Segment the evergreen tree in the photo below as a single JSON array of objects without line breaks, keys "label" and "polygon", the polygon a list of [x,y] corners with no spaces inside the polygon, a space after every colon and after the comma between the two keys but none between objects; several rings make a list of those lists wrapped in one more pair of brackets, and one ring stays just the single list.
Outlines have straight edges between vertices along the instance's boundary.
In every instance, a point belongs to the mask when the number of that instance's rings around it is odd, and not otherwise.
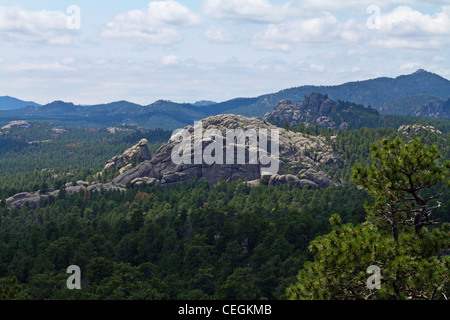
[{"label": "evergreen tree", "polygon": [[423,226],[434,224],[430,217],[433,211],[441,206],[440,202],[430,204],[432,200],[444,194],[440,193],[424,196],[424,191],[450,176],[450,160],[441,165],[436,162],[441,157],[436,146],[427,147],[417,138],[408,144],[397,138],[392,141],[384,139],[379,143],[371,144],[371,154],[376,161],[368,169],[358,165],[354,167],[352,181],[366,189],[374,201],[367,205],[368,219],[378,225],[389,224],[395,240],[398,241],[398,235],[402,226],[414,226],[417,236]]},{"label": "evergreen tree", "polygon": [[[436,199],[439,194],[426,197],[421,195],[421,191],[435,185],[449,176],[447,161],[442,166],[436,163],[439,153],[435,147],[426,147],[417,139],[406,145],[399,138],[390,143],[386,138],[380,145],[372,145],[372,156],[379,161],[367,168],[355,167],[353,180],[363,186],[373,198],[373,202],[367,205],[367,221],[357,226],[349,224],[344,225],[338,215],[333,215],[330,221],[334,228],[332,232],[314,240],[308,249],[316,253],[314,261],[306,263],[297,276],[298,282],[286,290],[289,299],[447,299],[450,276],[450,256],[446,253],[450,247],[450,225],[446,223],[440,228],[427,229],[431,223],[429,216],[439,205],[430,208],[429,201]],[[375,288],[368,283],[371,278],[367,273],[373,268],[381,273],[375,276],[381,277],[379,285]],[[410,229],[408,225],[415,226],[414,232]]]}]

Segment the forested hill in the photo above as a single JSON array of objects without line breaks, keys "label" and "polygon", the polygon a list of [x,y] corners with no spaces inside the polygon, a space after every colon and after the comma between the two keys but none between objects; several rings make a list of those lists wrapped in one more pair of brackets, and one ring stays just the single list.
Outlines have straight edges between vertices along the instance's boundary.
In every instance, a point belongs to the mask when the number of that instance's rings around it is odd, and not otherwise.
[{"label": "forested hill", "polygon": [[18,109],[29,106],[38,106],[40,105],[36,103],[31,101],[24,101],[13,97],[7,96],[1,96],[0,99],[0,110],[9,110]]},{"label": "forested hill", "polygon": [[450,120],[450,97],[448,98],[435,100],[425,104],[412,107],[412,111],[414,116],[423,118],[442,119],[446,120]]},{"label": "forested hill", "polygon": [[413,74],[390,78],[385,77],[362,81],[352,82],[334,86],[301,86],[259,96],[246,98],[237,98],[218,103],[206,101],[191,104],[160,100],[146,106],[126,101],[119,101],[103,104],[87,106],[81,106],[68,102],[56,101],[43,106],[28,106],[18,109],[0,111],[0,125],[18,119],[40,121],[52,121],[59,125],[64,125],[80,127],[102,127],[114,125],[136,125],[148,128],[177,129],[207,117],[222,114],[234,114],[262,118],[267,112],[271,111],[283,100],[289,100],[295,103],[302,100],[308,95],[315,92],[325,94],[331,99],[350,102],[373,108],[386,115],[402,115],[407,116],[414,115],[423,116],[423,113],[413,113],[413,108],[438,99],[444,99],[450,97],[450,81],[438,75],[423,70],[419,70]]},{"label": "forested hill", "polygon": [[[418,70],[410,75],[402,75],[395,78],[382,77],[363,81],[350,82],[334,86],[303,86],[286,89],[275,93],[263,95],[258,97],[257,101],[251,104],[229,110],[230,113],[236,113],[248,116],[254,116],[261,117],[275,107],[279,101],[284,100],[298,101],[303,100],[305,96],[315,92],[326,94],[332,99],[352,102],[362,104],[367,107],[370,106],[378,110],[382,110],[383,114],[400,114],[396,111],[392,112],[386,106],[399,99],[408,97],[413,100],[417,97],[421,98],[421,94],[437,98],[446,98],[450,96],[450,81],[436,74],[422,70]],[[407,110],[411,105],[404,105],[403,108]],[[408,114],[405,110],[403,114]],[[415,101],[412,105],[417,104]]]},{"label": "forested hill", "polygon": [[330,99],[328,96],[320,93],[312,93],[303,100],[294,105],[290,100],[282,100],[275,109],[264,116],[264,119],[274,124],[291,126],[296,125],[312,126],[316,125],[322,128],[339,129],[354,129],[364,127],[372,127],[379,123],[382,118],[376,110],[372,108],[367,108],[362,105]]},{"label": "forested hill", "polygon": [[[367,168],[371,163],[369,149],[372,142],[398,137],[406,141],[418,136],[428,145],[437,145],[444,161],[450,157],[449,134],[421,127],[362,129],[337,131],[303,126],[288,128],[292,131],[321,136],[342,160],[342,166],[324,164],[319,168],[344,186],[324,188],[296,187],[288,184],[251,186],[243,181],[210,183],[197,181],[169,187],[142,185],[129,186],[125,191],[85,191],[71,194],[64,192],[66,184],[73,185],[94,175],[111,156],[118,155],[144,137],[150,142],[152,152],[168,138],[163,131],[138,131],[131,127],[103,129],[76,129],[52,127],[47,124],[10,128],[0,135],[0,192],[2,200],[0,204],[0,294],[9,299],[238,299],[287,299],[286,289],[297,282],[297,273],[315,258],[308,248],[313,240],[333,231],[328,219],[337,213],[344,223],[360,224],[365,220],[365,204],[368,199],[366,191],[358,189],[350,180],[353,166],[357,163]],[[21,210],[7,207],[5,199],[14,192],[60,189],[58,194],[36,208],[26,205]],[[82,269],[82,290],[68,290],[66,268],[75,264]],[[450,202],[447,194],[438,200],[443,204],[432,216],[443,222],[449,221]],[[437,186],[436,192],[442,191],[442,186]],[[363,275],[368,267],[364,264]],[[354,273],[346,271],[343,276]]]}]

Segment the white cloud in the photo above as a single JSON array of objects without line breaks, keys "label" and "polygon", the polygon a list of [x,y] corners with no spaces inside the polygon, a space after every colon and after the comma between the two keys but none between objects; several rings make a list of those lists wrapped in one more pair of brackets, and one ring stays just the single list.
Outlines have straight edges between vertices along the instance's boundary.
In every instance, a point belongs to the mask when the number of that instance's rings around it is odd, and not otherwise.
[{"label": "white cloud", "polygon": [[409,63],[402,64],[399,68],[400,71],[411,70],[415,70],[422,65],[420,63],[414,62],[407,62]]},{"label": "white cloud", "polygon": [[263,31],[255,34],[252,39],[253,48],[267,50],[291,51],[300,45],[318,45],[322,44],[333,45],[346,45],[350,44],[374,46],[388,48],[403,48],[418,49],[444,47],[450,43],[450,8],[444,8],[434,14],[426,14],[406,6],[401,6],[383,13],[378,17],[379,29],[372,29],[368,28],[365,21],[360,19],[359,21],[352,19],[340,20],[334,15],[327,12],[312,18],[306,18],[271,24]]},{"label": "white cloud", "polygon": [[53,62],[51,63],[44,64],[32,63],[22,63],[15,65],[11,65],[6,68],[6,70],[14,72],[33,71],[57,72],[68,71],[74,71],[75,69],[71,67],[66,66],[59,62]]},{"label": "white cloud", "polygon": [[206,39],[213,42],[220,42],[224,43],[225,42],[229,42],[233,41],[233,36],[231,33],[224,29],[219,27],[212,26],[206,30],[203,35],[205,39]]},{"label": "white cloud", "polygon": [[106,27],[102,30],[101,35],[108,38],[116,38],[140,40],[150,44],[167,45],[182,40],[177,28],[197,25],[201,23],[201,18],[202,17],[185,6],[175,1],[169,0],[167,1],[151,1],[146,9],[127,11],[116,16],[113,22],[108,23]]},{"label": "white cloud", "polygon": [[21,44],[33,42],[44,43],[56,45],[66,45],[71,43],[73,32],[67,28],[67,23],[69,16],[62,12],[58,11],[38,10],[40,11],[27,11],[17,7],[5,6],[0,6],[0,38],[2,38],[10,43],[21,43]]},{"label": "white cloud", "polygon": [[381,15],[380,22],[381,30],[386,31],[393,32],[397,34],[411,34],[424,33],[442,35],[450,35],[450,19],[447,13],[443,12],[436,13],[434,16],[422,13],[407,6],[401,6],[387,14]]},{"label": "white cloud", "polygon": [[355,42],[359,41],[361,37],[361,27],[353,19],[343,23],[339,22],[337,18],[329,13],[326,13],[319,17],[286,22],[279,24],[270,24],[265,31],[258,33],[253,36],[252,43],[255,48],[259,49],[272,50],[289,51],[293,50],[295,45],[300,44],[321,44],[328,43]]},{"label": "white cloud", "polygon": [[221,19],[234,20],[238,20],[248,22],[264,23],[279,22],[286,18],[288,16],[293,14],[293,9],[290,2],[288,2],[282,5],[273,5],[267,0],[204,0],[203,5],[203,9],[204,13],[213,17]]},{"label": "white cloud", "polygon": [[447,61],[447,58],[439,55],[437,55],[433,57],[433,61],[436,62],[443,62]]},{"label": "white cloud", "polygon": [[169,55],[165,56],[160,59],[160,63],[163,65],[167,66],[171,66],[178,65],[180,62],[180,60],[178,56],[174,55]]},{"label": "white cloud", "polygon": [[433,5],[437,6],[447,4],[446,0],[427,0],[429,1],[418,0],[352,0],[338,1],[334,0],[298,0],[298,5],[304,8],[315,10],[343,10],[347,11],[353,9],[359,11],[373,5],[375,5],[381,8],[386,8],[397,5]]},{"label": "white cloud", "polygon": [[388,13],[383,14],[379,17],[380,29],[371,33],[372,37],[372,43],[378,46],[389,48],[407,48],[420,49],[434,47],[439,47],[448,44],[450,37],[450,19],[449,12],[443,10],[433,15],[424,14],[407,6],[401,6]]},{"label": "white cloud", "polygon": [[63,65],[71,65],[75,63],[77,61],[74,58],[70,57],[66,57],[62,59],[61,58],[60,63]]},{"label": "white cloud", "polygon": [[319,72],[324,72],[326,68],[324,65],[312,64],[309,66],[312,71]]}]

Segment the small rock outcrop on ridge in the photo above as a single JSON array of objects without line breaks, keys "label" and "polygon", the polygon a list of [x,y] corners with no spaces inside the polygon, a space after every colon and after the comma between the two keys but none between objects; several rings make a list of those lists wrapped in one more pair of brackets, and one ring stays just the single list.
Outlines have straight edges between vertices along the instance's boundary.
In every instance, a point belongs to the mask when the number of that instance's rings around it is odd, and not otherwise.
[{"label": "small rock outcrop on ridge", "polygon": [[0,129],[7,130],[14,128],[23,128],[27,129],[31,127],[32,127],[32,123],[28,121],[20,120],[15,120],[17,121],[12,121],[10,122],[6,125],[2,127]]},{"label": "small rock outcrop on ridge", "polygon": [[[20,210],[27,204],[29,208],[34,209],[44,204],[48,203],[51,197],[57,197],[60,191],[60,190],[49,189],[44,191],[26,192],[20,193],[6,199],[6,202],[9,208],[16,208]],[[125,191],[126,189],[116,186],[111,183],[87,185],[81,183],[75,186],[66,186],[65,190],[67,195],[81,192],[85,190],[92,191],[97,191],[106,190]]]},{"label": "small rock outcrop on ridge", "polygon": [[426,126],[419,124],[416,124],[412,125],[403,125],[399,127],[398,131],[406,135],[410,136],[414,136],[424,131],[429,132],[435,134],[441,135],[442,133],[441,131],[432,126]]},{"label": "small rock outcrop on ridge", "polygon": [[107,162],[103,170],[108,170],[112,168],[116,168],[121,170],[121,173],[125,172],[126,170],[131,169],[134,163],[136,164],[143,161],[150,160],[151,156],[150,152],[148,148],[148,141],[145,139],[141,139],[139,143],[126,150],[122,155],[114,157]]}]

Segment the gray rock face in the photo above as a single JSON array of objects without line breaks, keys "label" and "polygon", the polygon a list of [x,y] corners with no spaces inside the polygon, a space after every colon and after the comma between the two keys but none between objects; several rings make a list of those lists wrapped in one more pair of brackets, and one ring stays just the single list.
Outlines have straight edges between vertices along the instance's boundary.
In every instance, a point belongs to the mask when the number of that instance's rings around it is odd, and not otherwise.
[{"label": "gray rock face", "polygon": [[130,180],[130,182],[135,179],[145,177],[149,177],[153,175],[152,167],[150,162],[151,161],[147,160],[141,163],[140,163],[134,167],[124,173],[123,173],[117,177],[113,180],[113,183],[117,185],[121,185],[125,186]]},{"label": "gray rock face", "polygon": [[39,192],[32,193],[28,193],[24,192],[25,193],[20,193],[13,196],[5,200],[8,206],[13,208],[22,209],[25,203],[28,203],[30,208],[34,209],[38,207],[41,203],[44,203],[48,201],[48,196],[46,195],[40,195]]},{"label": "gray rock face", "polygon": [[431,102],[420,106],[413,106],[411,111],[415,117],[429,118],[445,120],[450,120],[450,96],[449,98],[437,100]]},{"label": "gray rock face", "polygon": [[442,133],[441,131],[432,126],[426,126],[419,124],[416,124],[412,125],[403,125],[399,127],[398,131],[406,135],[410,136],[414,136],[418,134],[422,131],[427,131],[432,133],[435,134],[441,135]]},{"label": "gray rock face", "polygon": [[[40,205],[48,203],[50,197],[57,197],[60,191],[58,190],[49,189],[44,194],[39,191],[30,193],[26,192],[20,193],[6,199],[7,206],[10,208],[16,208],[21,210],[26,203],[28,203],[29,208],[34,209],[40,206]],[[94,191],[98,191],[105,190],[109,191],[113,190],[120,191],[125,191],[126,189],[117,186],[111,183],[104,184],[97,184],[89,186],[88,187],[84,185],[70,186],[65,188],[68,195],[81,192],[85,190]]]},{"label": "gray rock face", "polygon": [[335,182],[323,172],[317,171],[311,168],[301,170],[297,176],[292,174],[280,175],[276,174],[271,176],[268,182],[269,185],[273,185],[290,184],[294,186],[302,188],[303,186],[314,187],[327,188],[333,186],[340,187],[342,184]]},{"label": "gray rock face", "polygon": [[49,130],[47,130],[56,134],[60,134],[67,133],[68,131],[60,127],[57,127],[53,128]]},{"label": "gray rock face", "polygon": [[289,100],[283,100],[279,102],[277,108],[264,116],[264,119],[281,124],[287,123],[291,125],[297,125],[304,123],[308,125],[312,125],[316,124],[322,127],[335,129],[339,126],[330,117],[331,114],[335,112],[340,103],[331,99],[326,95],[319,93],[313,93],[305,97],[305,100],[301,101],[295,105]]},{"label": "gray rock face", "polygon": [[126,150],[121,156],[114,157],[107,162],[103,170],[107,170],[109,169],[114,168],[125,169],[121,172],[131,169],[134,158],[139,162],[150,160],[151,156],[148,147],[148,142],[146,139],[142,139],[139,143]]},{"label": "gray rock face", "polygon": [[27,121],[21,120],[15,120],[17,121],[12,121],[10,122],[6,125],[1,128],[1,129],[6,130],[14,128],[28,128],[32,127],[32,123]]},{"label": "gray rock face", "polygon": [[300,171],[298,175],[299,179],[304,180],[312,181],[322,188],[327,188],[331,186],[341,186],[341,184],[334,181],[323,172],[314,170],[315,169],[304,169]]},{"label": "gray rock face", "polygon": [[[128,183],[146,183],[139,178],[149,179],[154,178],[163,185],[170,185],[188,182],[196,179],[205,180],[213,184],[221,180],[230,181],[236,181],[240,178],[244,181],[253,181],[258,180],[262,177],[263,165],[260,161],[254,164],[247,163],[239,165],[236,152],[233,163],[227,163],[226,158],[227,150],[225,142],[222,146],[223,158],[223,164],[213,163],[208,165],[203,159],[202,163],[195,164],[193,152],[189,156],[191,163],[176,164],[172,159],[172,153],[175,147],[179,144],[179,140],[172,139],[156,151],[151,160],[142,162],[135,167],[123,173],[113,180],[114,184],[124,186]],[[269,140],[267,151],[271,151],[270,131],[279,129],[279,167],[278,174],[283,176],[284,172],[283,167],[287,162],[291,166],[301,169],[314,168],[321,164],[339,164],[339,159],[331,153],[331,149],[321,137],[311,136],[300,133],[295,133],[277,127],[259,119],[252,119],[236,115],[220,115],[207,118],[202,121],[203,126],[202,131],[204,135],[202,141],[196,141],[201,150],[205,150],[213,143],[212,139],[205,134],[207,130],[218,129],[225,138],[227,129],[267,129]],[[296,180],[307,180],[289,176],[287,177],[280,177],[272,181],[273,183],[292,182],[296,179],[294,184],[301,185],[308,184],[313,186],[312,180],[299,182]],[[248,141],[242,146],[245,150],[247,160],[251,149]],[[190,134],[194,134],[194,126],[187,126],[186,131]]]},{"label": "gray rock face", "polygon": [[305,186],[312,187],[317,187],[317,184],[313,181],[305,179],[300,179],[296,176],[291,174],[284,175],[280,175],[276,174],[271,176],[268,183],[270,185],[277,185],[288,184],[301,188]]},{"label": "gray rock face", "polygon": [[344,130],[350,127],[358,128],[366,123],[368,117],[374,117],[379,116],[378,112],[374,109],[365,107],[355,103],[332,100],[327,95],[320,93],[313,93],[304,97],[306,99],[295,104],[288,100],[284,100],[280,101],[275,109],[265,114],[264,119],[276,125],[283,126],[286,124],[298,126],[302,124],[306,126],[311,126],[316,125],[321,128],[340,129]]}]

